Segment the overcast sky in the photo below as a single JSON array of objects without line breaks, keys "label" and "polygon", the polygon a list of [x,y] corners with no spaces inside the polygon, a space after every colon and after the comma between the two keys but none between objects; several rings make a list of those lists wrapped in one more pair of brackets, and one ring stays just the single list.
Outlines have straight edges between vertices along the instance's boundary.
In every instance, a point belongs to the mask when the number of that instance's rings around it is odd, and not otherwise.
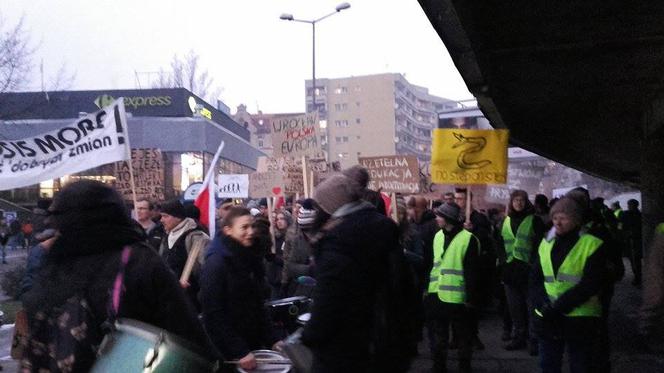
[{"label": "overcast sky", "polygon": [[[317,0],[227,0],[207,1],[127,0],[105,1],[1,0],[0,10],[6,23],[15,24],[23,14],[26,26],[37,49],[34,58],[34,81],[30,88],[38,89],[39,60],[43,58],[46,76],[52,75],[64,62],[70,71],[77,73],[72,89],[88,90],[137,88],[135,72],[147,72],[167,68],[174,54],[182,55],[193,49],[222,90],[221,99],[234,110],[238,104],[245,103],[253,113],[257,106],[265,112],[304,111],[304,79],[311,79],[311,25],[279,20],[280,13],[292,13],[296,18],[313,19],[332,11],[341,1]],[[472,98],[443,45],[416,0],[350,0],[351,7],[316,25],[317,78],[329,78],[390,72],[402,72],[411,83],[428,87],[433,94],[452,99]],[[141,75],[142,84],[147,84],[147,75]]]}]

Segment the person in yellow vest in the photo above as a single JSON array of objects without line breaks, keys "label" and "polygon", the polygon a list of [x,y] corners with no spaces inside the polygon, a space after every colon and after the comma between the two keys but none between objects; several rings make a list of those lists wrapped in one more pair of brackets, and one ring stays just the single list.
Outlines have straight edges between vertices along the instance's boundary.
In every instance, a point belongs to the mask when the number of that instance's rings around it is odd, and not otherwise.
[{"label": "person in yellow vest", "polygon": [[664,354],[664,242],[664,223],[660,223],[655,230],[654,236],[650,244],[645,265],[642,299],[639,322],[640,332],[643,336],[643,341],[651,351],[660,354]]},{"label": "person in yellow vest", "polygon": [[[532,355],[537,354],[537,343],[533,332],[529,326],[529,318],[528,291],[528,279],[530,271],[532,254],[537,248],[542,238],[544,231],[544,224],[540,218],[535,215],[535,210],[528,198],[527,192],[523,190],[515,190],[511,193],[508,211],[508,215],[503,222],[501,232],[502,245],[505,263],[502,272],[502,280],[510,314],[513,324],[512,342],[505,346],[505,350],[519,350],[528,347]],[[529,331],[532,336],[529,339]]]},{"label": "person in yellow vest", "polygon": [[534,324],[539,340],[540,366],[544,373],[561,373],[564,350],[567,350],[571,373],[589,372],[590,365],[598,340],[601,327],[602,308],[599,297],[605,278],[605,257],[602,240],[592,235],[581,232],[583,219],[581,206],[570,197],[562,197],[552,208],[550,213],[553,221],[553,228],[541,242],[533,259],[533,268],[530,281],[530,295],[535,309]]},{"label": "person in yellow vest", "polygon": [[427,302],[429,312],[433,319],[437,343],[434,347],[434,372],[446,372],[446,364],[451,326],[455,331],[458,345],[459,367],[461,372],[471,372],[472,345],[474,332],[474,310],[478,301],[478,270],[477,261],[479,257],[480,247],[479,240],[470,232],[463,228],[463,217],[461,208],[454,202],[441,204],[435,211],[436,221],[441,230],[436,233],[433,244],[433,264],[429,280]]}]

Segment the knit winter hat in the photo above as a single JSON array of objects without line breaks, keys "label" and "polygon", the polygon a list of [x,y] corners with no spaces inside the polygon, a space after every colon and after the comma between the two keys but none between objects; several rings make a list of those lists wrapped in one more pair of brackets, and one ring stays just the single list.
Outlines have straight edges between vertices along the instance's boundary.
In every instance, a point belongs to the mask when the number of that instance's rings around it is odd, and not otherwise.
[{"label": "knit winter hat", "polygon": [[573,199],[569,197],[563,197],[554,204],[550,211],[550,217],[553,218],[556,214],[561,213],[565,214],[573,220],[579,225],[583,222],[583,210],[581,206]]},{"label": "knit winter hat", "polygon": [[184,219],[186,218],[186,211],[184,207],[180,201],[176,199],[176,200],[167,201],[161,205],[161,212],[172,216],[177,218]]},{"label": "knit winter hat", "polygon": [[457,204],[453,202],[444,203],[435,209],[434,212],[437,215],[450,220],[449,223],[456,224],[463,222],[461,215],[461,208]]},{"label": "knit winter hat", "polygon": [[300,228],[305,229],[312,228],[316,218],[316,211],[312,199],[306,199],[300,201],[301,208],[299,209],[297,221]]},{"label": "knit winter hat", "polygon": [[314,200],[316,200],[318,204],[327,214],[331,215],[342,206],[348,203],[356,201],[360,198],[361,188],[357,182],[342,174],[336,174],[327,179],[316,188],[314,192]]}]

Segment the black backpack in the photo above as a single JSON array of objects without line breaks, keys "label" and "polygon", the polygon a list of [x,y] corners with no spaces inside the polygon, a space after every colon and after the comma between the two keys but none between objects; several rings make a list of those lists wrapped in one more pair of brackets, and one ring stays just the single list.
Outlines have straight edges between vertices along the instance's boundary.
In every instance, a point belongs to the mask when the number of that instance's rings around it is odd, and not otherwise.
[{"label": "black backpack", "polygon": [[29,335],[28,340],[21,363],[21,372],[87,372],[92,366],[96,358],[98,349],[106,332],[109,331],[118,311],[120,295],[123,290],[124,270],[131,251],[130,247],[125,247],[121,255],[121,264],[113,285],[107,313],[102,321],[95,316],[85,295],[87,287],[93,282],[92,278],[84,288],[79,290],[61,305],[45,310],[37,311],[31,318],[29,326]]}]

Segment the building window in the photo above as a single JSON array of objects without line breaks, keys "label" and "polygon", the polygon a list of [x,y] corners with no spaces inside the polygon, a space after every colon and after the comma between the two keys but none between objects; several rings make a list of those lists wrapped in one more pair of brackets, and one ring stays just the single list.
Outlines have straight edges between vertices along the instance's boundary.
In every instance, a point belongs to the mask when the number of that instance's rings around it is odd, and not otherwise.
[{"label": "building window", "polygon": [[263,147],[263,140],[259,140],[258,143],[259,147]]},{"label": "building window", "polygon": [[347,87],[337,87],[334,92],[336,93],[334,94],[344,94],[348,92]]},{"label": "building window", "polygon": [[335,110],[338,111],[346,111],[348,109],[348,105],[345,103],[341,104],[335,104]]},{"label": "building window", "polygon": [[361,88],[358,84],[358,86],[355,86],[354,89],[355,92],[361,92]]},{"label": "building window", "polygon": [[336,143],[341,143],[341,137],[338,136],[336,137],[335,138]]},{"label": "building window", "polygon": [[348,127],[349,125],[349,124],[347,120],[336,120],[335,123],[336,127]]},{"label": "building window", "polygon": [[361,122],[360,118],[356,118],[356,124],[360,124]]},{"label": "building window", "polygon": [[360,102],[356,102],[356,107],[360,107]]},{"label": "building window", "polygon": [[348,143],[348,136],[343,136],[342,138],[342,142],[344,143]]},{"label": "building window", "polygon": [[356,136],[357,140],[360,140],[361,136]]}]

